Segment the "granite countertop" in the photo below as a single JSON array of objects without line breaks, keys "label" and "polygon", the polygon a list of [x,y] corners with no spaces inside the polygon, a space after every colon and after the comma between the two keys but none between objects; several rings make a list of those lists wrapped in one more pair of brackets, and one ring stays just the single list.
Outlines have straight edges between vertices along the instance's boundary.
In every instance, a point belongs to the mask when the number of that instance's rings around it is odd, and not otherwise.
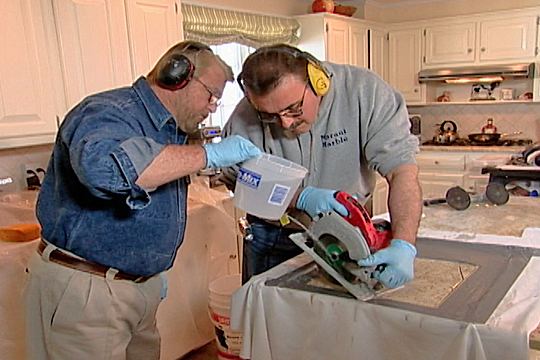
[{"label": "granite countertop", "polygon": [[456,152],[502,152],[521,153],[527,147],[519,146],[452,146],[430,145],[421,145],[420,148],[421,151],[433,151]]},{"label": "granite countertop", "polygon": [[424,206],[424,211],[420,226],[420,230],[430,230],[473,233],[478,234],[488,234],[502,236],[510,236],[521,237],[523,232],[527,228],[536,228],[540,227],[540,223],[538,214],[540,214],[540,198],[528,197],[511,196],[507,204],[498,206],[485,202],[472,203],[468,209],[460,211],[452,208],[446,204],[441,204]]},{"label": "granite countertop", "polygon": [[[419,235],[432,231],[445,231],[457,233],[469,233],[502,236],[522,237],[524,230],[530,228],[540,228],[540,223],[538,215],[540,211],[540,198],[511,196],[507,204],[498,206],[485,203],[473,203],[468,209],[461,211],[455,210],[446,204],[431,205],[423,208],[423,216],[420,224]],[[540,326],[529,335],[529,345],[531,349],[540,350]]]}]

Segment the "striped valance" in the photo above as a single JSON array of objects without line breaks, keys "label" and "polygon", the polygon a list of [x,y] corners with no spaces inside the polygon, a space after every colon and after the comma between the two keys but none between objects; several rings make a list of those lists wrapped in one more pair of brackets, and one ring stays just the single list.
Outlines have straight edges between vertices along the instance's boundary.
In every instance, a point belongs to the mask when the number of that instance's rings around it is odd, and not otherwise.
[{"label": "striped valance", "polygon": [[182,8],[184,35],[185,39],[199,41],[210,45],[214,45],[234,42],[255,48],[276,43],[286,43],[294,45],[298,42],[298,36],[300,24],[296,19],[290,18],[257,14],[214,8],[182,3]]}]

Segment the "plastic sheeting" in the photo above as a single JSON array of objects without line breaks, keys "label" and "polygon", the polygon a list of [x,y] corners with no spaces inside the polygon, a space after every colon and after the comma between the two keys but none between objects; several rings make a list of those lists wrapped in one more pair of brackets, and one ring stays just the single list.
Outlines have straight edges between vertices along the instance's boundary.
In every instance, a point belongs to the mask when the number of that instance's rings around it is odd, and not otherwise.
[{"label": "plastic sheeting", "polygon": [[[209,188],[207,177],[194,178],[188,192],[188,217],[184,243],[179,250],[173,266],[166,274],[168,278],[168,295],[159,306],[157,316],[158,328],[162,337],[162,360],[177,359],[190,351],[203,345],[214,339],[214,328],[208,313],[208,284],[221,276],[240,273],[234,209],[231,196],[225,189],[218,190]],[[24,299],[25,269],[29,258],[37,248],[38,240],[26,243],[8,243],[0,241],[0,360],[22,360],[24,348]],[[0,195],[0,227],[23,222],[37,222],[34,211],[37,192],[20,192]]]},{"label": "plastic sheeting", "polygon": [[[0,353],[0,358],[8,360],[23,359],[24,349],[24,320],[23,293],[26,279],[25,274],[26,265],[30,257],[37,248],[38,240],[22,243],[0,242]],[[34,210],[37,191],[24,191],[22,192],[4,193],[0,194],[0,226],[6,226],[21,223],[37,223]]]},{"label": "plastic sheeting", "polygon": [[361,358],[367,360],[396,359],[409,360],[480,360],[503,359],[524,360],[528,358],[528,333],[534,329],[540,316],[540,304],[538,297],[540,286],[533,274],[540,272],[540,259],[533,257],[484,325],[452,320],[345,298],[265,285],[267,279],[279,277],[292,271],[311,261],[309,257],[303,254],[252,279],[233,294],[233,305],[231,319],[231,328],[243,330],[243,346],[240,354],[241,358],[261,360],[344,359]]}]

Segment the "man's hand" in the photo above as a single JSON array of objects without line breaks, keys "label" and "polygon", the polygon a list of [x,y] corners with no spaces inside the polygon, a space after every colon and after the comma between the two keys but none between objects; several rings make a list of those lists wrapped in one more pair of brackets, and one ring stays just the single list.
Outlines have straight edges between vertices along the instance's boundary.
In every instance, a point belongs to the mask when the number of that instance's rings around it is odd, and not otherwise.
[{"label": "man's hand", "polygon": [[206,154],[207,168],[216,168],[229,167],[254,157],[261,156],[261,152],[253,143],[238,135],[223,139],[223,140],[218,143],[203,144]]},{"label": "man's hand", "polygon": [[323,211],[333,210],[344,216],[348,216],[348,211],[343,204],[339,203],[334,196],[337,191],[310,187],[306,187],[300,194],[297,199],[296,208],[304,211],[310,215],[313,218]]},{"label": "man's hand", "polygon": [[381,265],[385,267],[381,270],[375,270],[373,273],[374,278],[381,282],[385,286],[391,288],[395,288],[411,281],[414,276],[414,260],[417,253],[415,246],[405,241],[397,239],[393,239],[388,247],[380,250],[369,256],[364,259],[358,261],[358,266],[376,266]]}]

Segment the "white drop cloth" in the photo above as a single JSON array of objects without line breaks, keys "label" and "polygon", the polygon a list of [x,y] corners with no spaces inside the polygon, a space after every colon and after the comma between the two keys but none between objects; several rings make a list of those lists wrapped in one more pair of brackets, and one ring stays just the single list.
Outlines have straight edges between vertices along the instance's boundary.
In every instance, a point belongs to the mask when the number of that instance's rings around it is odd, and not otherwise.
[{"label": "white drop cloth", "polygon": [[538,297],[540,286],[536,275],[540,270],[540,259],[533,257],[486,324],[472,324],[344,298],[273,286],[265,286],[265,280],[272,278],[277,278],[298,268],[312,260],[305,253],[252,279],[233,294],[231,328],[243,330],[243,344],[240,356],[247,359],[260,360],[318,360],[338,359],[389,360],[484,360],[501,359],[528,360],[528,333],[535,328],[540,317],[540,304]]}]

